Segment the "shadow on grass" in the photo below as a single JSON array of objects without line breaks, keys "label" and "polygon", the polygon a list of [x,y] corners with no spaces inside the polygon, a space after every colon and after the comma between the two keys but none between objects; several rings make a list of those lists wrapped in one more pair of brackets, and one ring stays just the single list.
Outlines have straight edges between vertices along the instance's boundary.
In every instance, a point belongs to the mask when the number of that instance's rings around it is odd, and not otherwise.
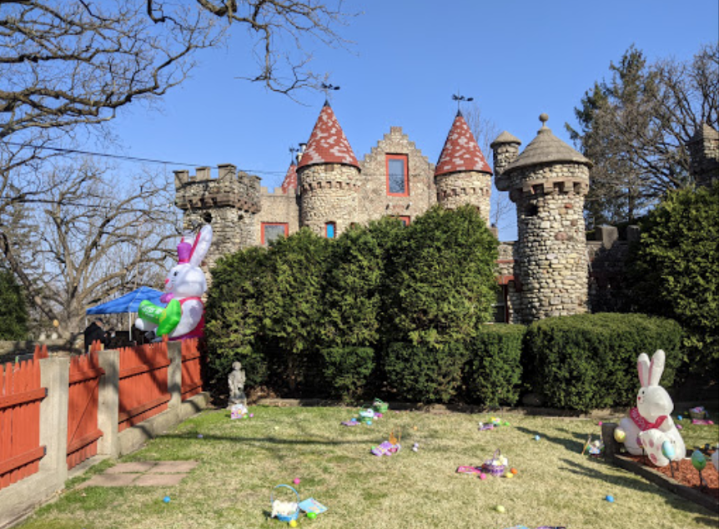
[{"label": "shadow on grass", "polygon": [[514,428],[518,431],[528,434],[532,436],[539,435],[541,440],[545,440],[555,444],[557,444],[574,453],[581,453],[587,438],[585,434],[573,432],[569,432],[575,439],[570,439],[549,435],[546,432],[519,426]]},{"label": "shadow on grass", "polygon": [[[601,471],[600,468],[618,468],[600,459],[595,459],[592,467],[566,459],[559,460],[566,465],[559,469],[616,486],[632,490],[652,493],[656,494],[658,490],[664,490],[636,475],[611,475]],[[719,527],[717,518],[706,517],[707,510],[700,506],[669,493],[665,500],[673,509],[680,509],[691,514],[699,514],[694,520],[697,524],[710,527]]]},{"label": "shadow on grass", "polygon": [[[366,441],[361,440],[353,441],[326,440],[314,439],[291,439],[272,437],[253,437],[225,436],[209,434],[203,434],[202,442],[215,441],[242,443],[254,443],[263,444],[267,443],[277,445],[349,445],[366,444]],[[189,432],[181,434],[164,434],[158,437],[162,439],[197,440],[197,432]]]}]

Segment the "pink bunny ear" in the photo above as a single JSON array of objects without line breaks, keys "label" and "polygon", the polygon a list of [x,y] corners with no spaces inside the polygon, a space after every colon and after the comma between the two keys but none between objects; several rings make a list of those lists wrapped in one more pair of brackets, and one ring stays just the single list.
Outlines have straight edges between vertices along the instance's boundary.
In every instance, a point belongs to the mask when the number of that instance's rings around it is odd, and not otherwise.
[{"label": "pink bunny ear", "polygon": [[637,368],[641,386],[644,387],[648,386],[649,379],[650,367],[649,357],[644,353],[639,355],[637,363]]}]

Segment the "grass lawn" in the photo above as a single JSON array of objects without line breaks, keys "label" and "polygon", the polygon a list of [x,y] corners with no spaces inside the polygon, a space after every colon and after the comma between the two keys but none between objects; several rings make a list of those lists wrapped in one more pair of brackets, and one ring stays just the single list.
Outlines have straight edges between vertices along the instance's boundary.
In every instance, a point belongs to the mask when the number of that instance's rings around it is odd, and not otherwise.
[{"label": "grass lawn", "polygon": [[[90,473],[68,484],[69,491],[21,525],[21,529],[186,528],[220,529],[288,526],[269,517],[272,486],[301,478],[297,487],[302,499],[313,497],[330,509],[313,521],[301,516],[298,527],[318,529],[333,528],[507,528],[517,525],[612,529],[718,527],[719,517],[631,474],[579,453],[589,433],[599,436],[597,421],[508,415],[500,417],[512,424],[492,431],[478,431],[478,421],[487,421],[490,416],[453,413],[389,412],[371,426],[343,427],[339,423],[350,418],[356,410],[337,408],[274,408],[254,406],[254,418],[230,421],[228,410],[207,411],[181,424],[176,430],[154,441],[121,461],[172,460],[196,460],[201,462],[180,485],[172,487],[77,488],[78,484],[88,478]],[[459,465],[479,465],[499,448],[519,473],[512,479],[490,477],[485,481],[455,472]],[[388,438],[391,430],[402,430],[402,451],[393,456],[379,458],[369,454],[370,448]],[[719,426],[684,427],[688,447],[718,440]],[[291,492],[285,489],[280,499],[291,500]],[[500,504],[507,508],[504,514],[494,510]],[[103,462],[98,469],[103,470],[115,462]],[[616,498],[613,504],[604,500],[607,494]],[[417,453],[410,450],[415,441],[420,445]],[[162,503],[165,495],[171,496],[171,503]]]}]

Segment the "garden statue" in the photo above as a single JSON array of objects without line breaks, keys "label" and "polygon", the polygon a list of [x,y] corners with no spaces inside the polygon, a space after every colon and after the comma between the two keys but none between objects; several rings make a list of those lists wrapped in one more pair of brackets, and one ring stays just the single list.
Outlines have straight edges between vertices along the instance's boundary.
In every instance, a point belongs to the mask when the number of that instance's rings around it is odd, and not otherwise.
[{"label": "garden statue", "polygon": [[246,379],[245,371],[242,368],[240,362],[235,362],[232,364],[233,370],[228,377],[228,384],[230,392],[229,399],[229,406],[240,404],[246,405],[247,401],[244,391],[244,386]]},{"label": "garden statue", "polygon": [[656,466],[661,467],[668,465],[671,460],[678,461],[686,457],[685,444],[670,415],[674,408],[672,399],[664,388],[658,385],[665,366],[665,354],[663,350],[657,350],[652,357],[651,364],[648,356],[643,353],[638,357],[638,370],[641,386],[637,398],[637,406],[630,411],[630,417],[626,417],[621,420],[618,429],[628,452],[633,455],[640,455],[645,451]]},{"label": "garden statue", "polygon": [[201,297],[207,289],[207,285],[205,275],[200,266],[208,251],[212,240],[212,229],[210,225],[204,225],[191,244],[183,237],[178,247],[178,265],[172,268],[165,281],[165,293],[159,300],[168,304],[166,308],[159,307],[146,300],[140,304],[135,325],[140,331],[154,331],[157,336],[167,335],[171,341],[204,336],[204,305]]}]

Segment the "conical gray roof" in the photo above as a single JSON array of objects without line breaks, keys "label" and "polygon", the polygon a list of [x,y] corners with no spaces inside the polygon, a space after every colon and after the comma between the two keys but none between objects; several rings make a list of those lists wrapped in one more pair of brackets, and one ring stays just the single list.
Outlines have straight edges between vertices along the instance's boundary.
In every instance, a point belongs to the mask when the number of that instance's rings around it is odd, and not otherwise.
[{"label": "conical gray roof", "polygon": [[542,114],[539,119],[544,123],[534,140],[531,141],[520,155],[510,164],[506,167],[504,173],[508,172],[521,167],[533,166],[540,164],[564,162],[585,164],[590,168],[593,164],[586,157],[555,136],[545,123],[548,119],[547,114]]},{"label": "conical gray roof", "polygon": [[522,142],[517,138],[508,132],[504,131],[490,144],[490,148],[494,149],[495,145],[510,143],[515,143],[521,145]]}]

